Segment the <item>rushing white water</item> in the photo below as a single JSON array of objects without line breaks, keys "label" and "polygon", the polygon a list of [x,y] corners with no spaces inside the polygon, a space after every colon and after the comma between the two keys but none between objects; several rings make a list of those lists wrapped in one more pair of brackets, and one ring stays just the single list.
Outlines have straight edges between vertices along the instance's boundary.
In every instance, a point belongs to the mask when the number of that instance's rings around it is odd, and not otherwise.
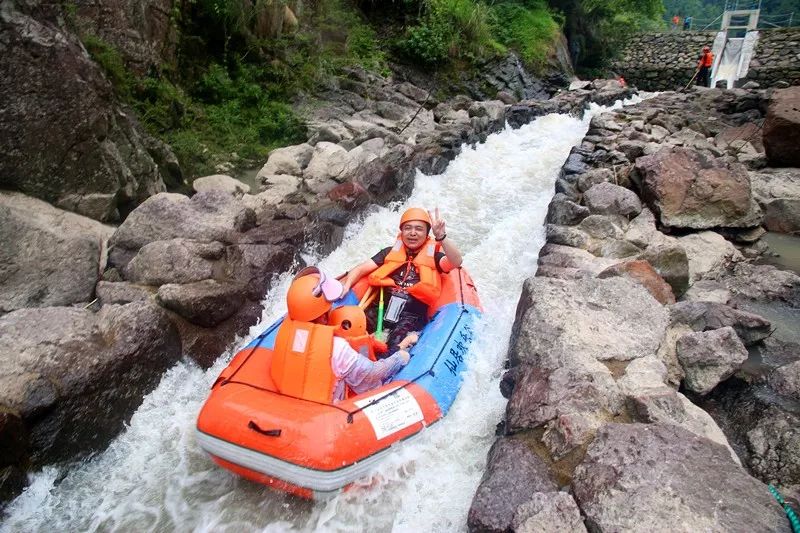
[{"label": "rushing white water", "polygon": [[[522,281],[535,273],[538,251],[544,242],[543,223],[559,169],[573,145],[582,139],[591,116],[603,108],[593,107],[582,121],[566,115],[548,115],[516,130],[506,129],[475,148],[465,148],[442,176],[417,176],[414,190],[407,203],[374,210],[363,220],[349,225],[342,246],[318,263],[328,271],[339,273],[362,261],[393,241],[399,212],[407,206],[439,207],[447,223],[447,232],[463,251],[464,264],[474,278],[486,313],[479,324],[462,390],[447,417],[392,455],[365,485],[326,502],[304,502],[240,479],[213,464],[195,442],[194,421],[214,379],[230,359],[228,352],[207,372],[186,361],[171,369],[134,415],[128,428],[102,453],[79,464],[60,469],[48,468],[34,476],[31,486],[11,504],[1,531],[325,531],[452,531],[465,529],[468,507],[481,476],[497,422],[501,419],[505,403],[498,388]],[[283,300],[290,276],[279,277],[264,301],[264,318],[237,347],[245,344],[285,311]]]}]

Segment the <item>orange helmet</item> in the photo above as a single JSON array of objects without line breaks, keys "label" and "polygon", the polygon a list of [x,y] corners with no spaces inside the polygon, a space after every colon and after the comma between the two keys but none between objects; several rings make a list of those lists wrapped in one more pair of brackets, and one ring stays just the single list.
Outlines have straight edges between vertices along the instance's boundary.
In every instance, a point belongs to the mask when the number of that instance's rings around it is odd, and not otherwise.
[{"label": "orange helmet", "polygon": [[358,306],[341,306],[331,311],[329,318],[329,324],[337,327],[335,333],[344,337],[356,337],[368,334],[367,331],[366,317],[364,311]]},{"label": "orange helmet", "polygon": [[290,319],[307,322],[315,320],[330,310],[332,303],[328,301],[320,289],[320,277],[317,273],[296,278],[292,283],[287,293],[287,303],[288,315]]},{"label": "orange helmet", "polygon": [[429,213],[425,209],[417,208],[409,208],[402,214],[399,225],[401,229],[406,222],[416,220],[421,221],[427,224],[429,229],[431,228],[432,224]]}]

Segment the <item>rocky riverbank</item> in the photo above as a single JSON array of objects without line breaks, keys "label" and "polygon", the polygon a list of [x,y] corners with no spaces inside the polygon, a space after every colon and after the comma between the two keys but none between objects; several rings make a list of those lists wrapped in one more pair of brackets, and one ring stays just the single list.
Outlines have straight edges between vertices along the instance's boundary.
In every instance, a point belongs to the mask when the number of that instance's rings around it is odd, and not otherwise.
[{"label": "rocky riverbank", "polygon": [[[787,496],[798,497],[800,445],[797,377],[800,276],[751,262],[765,250],[759,239],[765,227],[797,234],[800,169],[774,167],[796,159],[800,145],[774,150],[781,140],[772,133],[778,126],[796,137],[800,124],[796,103],[800,93],[796,88],[778,91],[698,90],[689,94],[665,93],[633,107],[594,117],[585,139],[564,164],[548,214],[547,243],[540,252],[538,275],[525,281],[509,348],[509,367],[500,388],[509,399],[502,433],[489,454],[488,465],[469,512],[470,531],[790,531],[790,525],[764,483],[775,483]],[[779,306],[784,320],[772,322],[762,314]],[[759,372],[746,371],[760,357]],[[714,408],[711,417],[699,404]]]},{"label": "rocky riverbank", "polygon": [[548,112],[581,113],[590,100],[608,104],[631,93],[614,82],[599,81],[584,89],[562,93],[552,100],[517,100],[509,93],[499,92],[502,100],[474,101],[465,96],[441,103],[414,85],[352,69],[340,86],[329,88],[326,103],[309,113],[309,138],[306,143],[273,151],[259,174],[262,190],[250,194],[246,187],[225,175],[197,179],[193,197],[162,192],[145,199],[116,229],[17,193],[0,193],[0,229],[4,244],[4,275],[0,293],[0,372],[2,378],[0,439],[11,451],[2,461],[2,494],[6,499],[24,487],[25,471],[54,461],[71,460],[103,447],[123,426],[144,395],[154,387],[163,371],[184,355],[206,367],[262,316],[261,301],[275,275],[303,265],[299,252],[312,244],[325,252],[339,245],[345,225],[370,204],[385,204],[409,195],[415,172],[440,173],[463,145],[479,142],[508,123],[518,127]]}]

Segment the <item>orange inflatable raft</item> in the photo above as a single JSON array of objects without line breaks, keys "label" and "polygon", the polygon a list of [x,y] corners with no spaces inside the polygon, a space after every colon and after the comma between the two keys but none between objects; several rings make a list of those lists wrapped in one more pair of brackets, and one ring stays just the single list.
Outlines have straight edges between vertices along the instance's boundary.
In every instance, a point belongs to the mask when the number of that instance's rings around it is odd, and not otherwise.
[{"label": "orange inflatable raft", "polygon": [[[197,420],[197,436],[200,446],[220,465],[248,479],[306,498],[324,498],[369,475],[395,444],[410,439],[445,415],[458,393],[474,332],[474,324],[481,311],[476,289],[467,272],[461,268],[442,275],[443,290],[438,302],[431,310],[432,318],[411,350],[412,359],[391,381],[379,388],[334,404],[319,403],[284,395],[278,392],[271,378],[270,367],[279,320],[237,354],[215,382]],[[368,286],[360,282],[346,299],[356,303]]]}]

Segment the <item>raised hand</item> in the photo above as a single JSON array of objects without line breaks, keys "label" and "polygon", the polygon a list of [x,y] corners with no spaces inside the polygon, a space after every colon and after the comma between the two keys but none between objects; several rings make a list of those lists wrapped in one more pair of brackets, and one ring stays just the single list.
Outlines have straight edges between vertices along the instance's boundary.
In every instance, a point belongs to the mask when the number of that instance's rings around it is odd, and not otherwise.
[{"label": "raised hand", "polygon": [[429,210],[428,213],[432,222],[432,232],[436,240],[442,240],[446,234],[446,225],[444,220],[440,218],[440,212],[437,206],[432,214]]}]

